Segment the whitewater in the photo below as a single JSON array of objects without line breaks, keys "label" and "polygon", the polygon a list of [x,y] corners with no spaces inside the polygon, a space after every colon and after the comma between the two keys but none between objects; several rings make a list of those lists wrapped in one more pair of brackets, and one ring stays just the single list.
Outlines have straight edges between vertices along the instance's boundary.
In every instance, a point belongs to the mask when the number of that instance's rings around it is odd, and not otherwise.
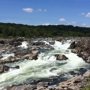
[{"label": "whitewater", "polygon": [[[70,49],[67,48],[70,46],[71,42],[72,41],[68,40],[67,41],[63,43],[58,41],[57,42],[56,40],[54,45],[50,45],[49,42],[43,41],[44,43],[49,45],[53,47],[54,49],[55,50],[51,50],[44,52],[43,52],[38,55],[38,59],[36,60],[25,60],[12,63],[6,64],[7,65],[11,67],[16,65],[20,66],[20,69],[11,70],[13,69],[11,69],[7,72],[0,74],[0,89],[6,86],[18,85],[21,84],[28,83],[32,83],[34,79],[35,80],[40,79],[45,79],[49,78],[53,76],[59,76],[60,74],[67,73],[71,71],[77,70],[81,68],[85,68],[86,69],[90,68],[90,65],[84,61],[82,61],[84,60],[76,55],[77,54],[72,53]],[[66,56],[67,58],[68,56],[68,60],[61,60],[63,61],[56,60],[55,54],[62,54]],[[27,43],[28,42],[22,42],[22,45],[18,47],[21,47],[25,49],[28,48]],[[69,78],[73,77],[72,75],[68,74],[65,75],[61,77],[64,78],[62,77]],[[3,55],[4,57],[5,58],[6,58],[11,55],[12,56],[14,56],[14,54],[7,54]],[[51,69],[52,69],[55,68],[55,70],[51,71]]]}]

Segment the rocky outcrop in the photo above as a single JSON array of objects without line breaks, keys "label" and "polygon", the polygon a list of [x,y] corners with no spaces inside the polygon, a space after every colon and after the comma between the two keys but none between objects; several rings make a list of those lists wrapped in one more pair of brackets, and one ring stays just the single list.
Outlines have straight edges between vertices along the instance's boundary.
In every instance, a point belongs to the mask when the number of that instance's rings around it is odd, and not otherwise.
[{"label": "rocky outcrop", "polygon": [[55,90],[59,89],[57,90],[80,90],[80,88],[86,86],[90,86],[90,84],[88,84],[87,78],[89,78],[90,76],[90,70],[88,71],[87,72],[82,75],[84,76],[78,76],[70,79],[64,82],[59,83],[59,84],[55,89]]},{"label": "rocky outcrop", "polygon": [[[29,55],[28,52],[25,54],[24,55],[21,51],[22,54],[18,54],[13,57],[14,56],[10,56],[6,59],[2,60],[0,60],[0,64],[11,63],[15,62],[26,59],[32,60],[36,60],[38,57],[39,51],[37,50],[34,50],[30,51]],[[24,53],[25,53],[25,52],[24,51]]]},{"label": "rocky outcrop", "polygon": [[22,57],[26,59],[33,60],[34,59],[35,61],[38,57],[39,51],[37,50],[32,50],[30,54],[27,54]]},{"label": "rocky outcrop", "polygon": [[55,54],[56,60],[67,60],[68,58],[64,55],[60,54],[56,54],[56,56]]},{"label": "rocky outcrop", "polygon": [[90,63],[90,38],[81,38],[77,40],[73,42],[72,42],[69,48],[69,49],[73,49],[71,50],[74,54],[75,53],[80,57],[81,57],[88,63]]},{"label": "rocky outcrop", "polygon": [[73,41],[69,47],[69,49],[74,49],[76,47],[76,43],[74,42]]},{"label": "rocky outcrop", "polygon": [[16,47],[17,46],[21,45],[21,42],[25,40],[23,38],[19,38],[17,39],[13,39],[9,41],[9,45],[12,45]]}]

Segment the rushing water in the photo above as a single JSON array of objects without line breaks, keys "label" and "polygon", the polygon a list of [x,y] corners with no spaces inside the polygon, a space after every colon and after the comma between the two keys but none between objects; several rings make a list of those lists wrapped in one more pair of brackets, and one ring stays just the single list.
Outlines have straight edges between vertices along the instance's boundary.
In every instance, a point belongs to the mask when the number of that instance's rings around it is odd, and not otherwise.
[{"label": "rushing water", "polygon": [[[69,47],[70,43],[70,41],[68,41],[63,44],[61,42],[55,41],[55,44],[54,45],[50,45],[55,49],[53,50],[42,53],[39,54],[38,59],[39,60],[26,60],[13,63],[8,64],[6,65],[13,66],[19,65],[21,69],[11,70],[8,72],[1,74],[0,75],[0,86],[1,88],[9,85],[13,85],[17,84],[16,85],[24,83],[28,83],[29,81],[29,83],[36,79],[48,78],[52,76],[57,76],[61,74],[62,73],[67,73],[73,70],[78,69],[83,67],[84,68],[88,68],[90,67],[89,64],[85,63],[82,59],[83,58],[78,57],[76,54],[72,53],[71,52],[71,51],[67,49]],[[64,60],[62,61],[56,60],[55,54],[64,54],[67,58],[68,56],[68,60]],[[24,41],[20,47],[27,48],[27,43],[25,42]],[[50,70],[53,68],[55,68],[57,69],[51,72]],[[66,74],[67,79],[68,78],[71,77],[69,74],[68,77],[67,76]],[[50,44],[48,42],[44,41],[46,44]]]}]

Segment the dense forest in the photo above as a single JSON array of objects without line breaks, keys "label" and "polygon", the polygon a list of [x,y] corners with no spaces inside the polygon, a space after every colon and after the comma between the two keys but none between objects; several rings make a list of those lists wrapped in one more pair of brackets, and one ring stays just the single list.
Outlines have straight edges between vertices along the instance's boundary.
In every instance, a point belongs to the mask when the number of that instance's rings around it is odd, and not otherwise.
[{"label": "dense forest", "polygon": [[90,28],[82,27],[75,26],[69,25],[50,25],[46,26],[42,25],[34,26],[19,24],[11,23],[0,23],[0,37],[6,38],[9,37],[56,37],[60,36],[67,37],[69,36],[74,37],[78,36],[79,37],[89,37],[90,35]]}]

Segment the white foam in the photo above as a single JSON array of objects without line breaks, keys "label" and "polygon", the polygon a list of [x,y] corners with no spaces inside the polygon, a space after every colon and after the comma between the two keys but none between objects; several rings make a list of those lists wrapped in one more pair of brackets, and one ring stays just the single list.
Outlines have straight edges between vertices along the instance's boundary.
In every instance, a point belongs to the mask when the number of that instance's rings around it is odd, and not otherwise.
[{"label": "white foam", "polygon": [[23,41],[22,44],[23,45],[17,46],[23,48],[25,49],[28,48],[28,44],[27,41]]},{"label": "white foam", "polygon": [[2,54],[2,56],[1,60],[7,59],[7,58],[11,56],[14,57],[14,53],[10,54]]},{"label": "white foam", "polygon": [[[87,64],[80,58],[75,54],[70,52],[70,51],[67,53],[65,53],[70,44],[71,43],[67,42],[63,44],[61,42],[55,41],[55,44],[51,46],[55,48],[55,50],[39,54],[38,59],[39,60],[27,60],[23,61],[20,63],[17,64],[20,66],[20,69],[14,70],[13,71],[11,70],[10,72],[4,73],[0,75],[0,87],[2,87],[13,84],[17,84],[25,82],[27,80],[29,80],[29,82],[36,79],[41,78],[49,78],[51,76],[55,76],[59,74],[57,73],[69,72],[69,71],[83,67],[85,67],[83,66]],[[64,61],[60,61],[56,60],[56,57],[54,55],[58,53],[59,53],[59,51],[63,54],[67,56],[69,59],[65,61],[63,60]],[[57,68],[58,69],[51,72],[50,70],[53,68]]]}]

